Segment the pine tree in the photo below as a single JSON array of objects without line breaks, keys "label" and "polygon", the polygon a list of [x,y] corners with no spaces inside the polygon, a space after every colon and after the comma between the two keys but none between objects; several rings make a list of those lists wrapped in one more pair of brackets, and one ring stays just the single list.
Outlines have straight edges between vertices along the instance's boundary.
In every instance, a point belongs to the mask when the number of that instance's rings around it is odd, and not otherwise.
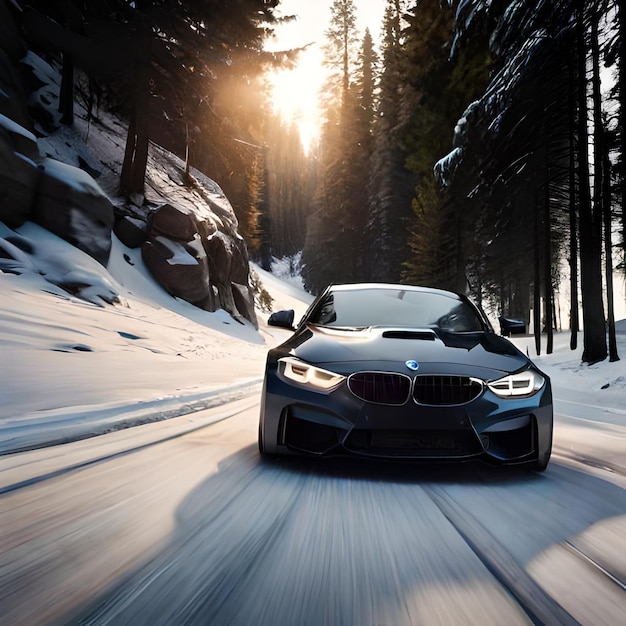
[{"label": "pine tree", "polygon": [[[232,140],[249,131],[250,114],[242,102],[258,108],[262,101],[256,80],[266,64],[278,61],[262,49],[279,0],[241,0],[227,4],[218,0],[187,0],[176,2],[157,0],[107,0],[103,2],[84,2],[77,0],[33,0],[21,19],[25,32],[40,48],[64,55],[66,78],[63,82],[61,102],[66,121],[71,121],[72,73],[74,66],[103,83],[130,121],[121,179],[122,190],[127,193],[141,193],[143,189],[149,141],[154,141],[181,156],[188,155],[195,165],[219,180],[227,191],[239,191],[232,197],[235,207],[239,197],[245,197],[247,186],[245,179],[246,162],[242,162]],[[246,84],[249,90],[237,107],[224,110],[219,107],[225,93],[239,90]],[[231,172],[243,172],[231,190],[227,189]]]},{"label": "pine tree", "polygon": [[310,180],[314,173],[314,169],[304,150],[298,128],[292,124],[288,125],[275,115],[270,115],[267,120],[265,130],[266,143],[271,147],[268,151],[269,197],[269,207],[272,226],[272,255],[278,258],[294,255],[302,250],[304,243],[307,213],[310,207],[314,182]]},{"label": "pine tree", "polygon": [[402,265],[406,258],[407,234],[407,223],[411,215],[411,201],[416,183],[415,177],[405,166],[405,155],[401,145],[415,92],[408,82],[405,64],[405,29],[407,25],[404,18],[409,6],[408,0],[387,0],[383,23],[383,37],[381,49],[381,73],[377,113],[373,128],[372,149],[369,167],[371,174],[367,187],[367,219],[365,227],[365,240],[369,255],[368,277],[373,280],[396,282],[400,280]]},{"label": "pine tree", "polygon": [[[414,214],[409,226],[409,243],[411,255],[406,257],[403,280],[464,291],[465,287],[465,271],[459,272],[462,256],[460,229],[464,223],[455,212],[456,207],[445,199],[434,179],[433,164],[446,152],[451,141],[454,123],[473,95],[486,82],[478,80],[473,84],[458,80],[460,73],[464,76],[475,75],[465,56],[455,64],[449,61],[449,52],[454,30],[454,15],[450,9],[445,9],[435,0],[429,0],[419,3],[409,21],[406,46],[412,84],[419,96],[404,143],[407,168],[414,173],[417,181],[416,194],[413,204]],[[426,247],[430,254],[421,253]]]},{"label": "pine tree", "polygon": [[[201,125],[203,120],[212,120],[211,106],[217,98],[215,92],[207,91],[213,86],[211,78],[220,77],[222,91],[237,71],[242,82],[250,82],[253,74],[261,71],[262,43],[267,32],[263,24],[273,21],[273,12],[278,0],[248,0],[236,3],[223,3],[216,0],[195,0],[165,5],[157,0],[143,0],[137,7],[135,18],[140,34],[137,41],[134,90],[131,106],[131,123],[122,177],[122,187],[124,192],[142,192],[147,158],[147,137],[153,137],[153,128],[148,129],[150,102],[158,101],[166,108],[166,119],[182,118],[185,129]],[[189,153],[188,134],[179,132],[176,136],[185,138],[185,146],[177,152]],[[184,102],[177,110],[167,110],[167,102]],[[223,145],[225,154],[234,154],[234,149]],[[150,99],[149,84],[154,89]]]},{"label": "pine tree", "polygon": [[353,282],[360,276],[360,251],[362,244],[362,222],[364,214],[359,178],[361,173],[358,169],[364,149],[359,143],[358,123],[360,102],[358,90],[357,67],[358,60],[356,18],[353,0],[334,0],[331,10],[331,21],[326,33],[325,56],[330,73],[326,90],[325,117],[319,156],[318,188],[314,201],[314,212],[308,220],[303,256],[303,275],[306,287],[315,293],[330,283]]},{"label": "pine tree", "polygon": [[[475,258],[470,265],[481,270],[480,284],[492,302],[499,302],[500,314],[516,314],[506,293],[522,294],[520,312],[527,311],[529,286],[534,293],[535,329],[539,349],[539,334],[546,325],[549,350],[552,330],[552,294],[559,274],[557,269],[568,234],[575,235],[575,231],[565,218],[575,204],[570,193],[572,178],[571,146],[579,147],[574,164],[578,167],[578,203],[585,218],[589,198],[585,196],[589,175],[588,167],[582,161],[586,152],[586,111],[579,105],[577,118],[580,130],[576,142],[572,141],[570,108],[562,105],[572,97],[569,68],[576,57],[572,52],[573,5],[570,1],[502,4],[468,0],[459,9],[454,50],[457,55],[480,33],[487,35],[495,62],[487,89],[463,114],[455,134],[455,150],[438,163],[437,170],[454,202],[475,208],[472,221],[478,225],[474,239]],[[591,233],[590,222],[582,220],[580,232],[583,237]],[[586,85],[577,91],[580,103],[586,102]],[[544,303],[543,315],[538,308],[541,297]]]}]

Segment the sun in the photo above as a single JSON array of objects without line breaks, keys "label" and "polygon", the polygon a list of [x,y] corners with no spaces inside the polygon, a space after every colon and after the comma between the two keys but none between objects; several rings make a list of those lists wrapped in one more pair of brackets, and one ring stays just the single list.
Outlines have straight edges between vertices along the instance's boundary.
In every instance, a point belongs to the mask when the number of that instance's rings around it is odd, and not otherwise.
[{"label": "sun", "polygon": [[282,117],[286,122],[295,124],[299,131],[304,150],[308,153],[319,138],[319,134],[322,121],[319,105],[320,91],[325,79],[325,71],[321,60],[321,56],[313,51],[303,51],[300,56],[298,64],[292,69],[273,70],[268,76],[268,81],[270,85],[270,95],[274,111]]},{"label": "sun", "polygon": [[[303,48],[295,67],[289,70],[272,70],[267,76],[270,86],[270,95],[273,108],[285,121],[294,123],[298,127],[304,148],[308,153],[319,138],[323,121],[323,116],[320,109],[320,101],[327,75],[322,48],[331,13],[332,0],[280,0],[280,14],[284,16],[295,15],[296,19],[289,21],[276,28],[274,37],[266,43],[265,50],[276,51]],[[377,42],[380,37],[380,31],[386,0],[355,0],[359,33],[363,34],[367,26]]]}]

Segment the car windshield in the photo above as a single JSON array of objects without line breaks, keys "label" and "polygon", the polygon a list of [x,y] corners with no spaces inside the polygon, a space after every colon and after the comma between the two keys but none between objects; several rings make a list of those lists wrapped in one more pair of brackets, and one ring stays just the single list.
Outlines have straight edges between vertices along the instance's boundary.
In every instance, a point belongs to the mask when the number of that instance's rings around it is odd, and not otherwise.
[{"label": "car windshield", "polygon": [[330,291],[315,307],[308,318],[310,323],[333,327],[350,328],[363,328],[372,326],[430,328],[454,332],[474,332],[484,330],[484,326],[477,312],[473,306],[455,295],[405,289],[368,288],[357,290],[344,290]]}]

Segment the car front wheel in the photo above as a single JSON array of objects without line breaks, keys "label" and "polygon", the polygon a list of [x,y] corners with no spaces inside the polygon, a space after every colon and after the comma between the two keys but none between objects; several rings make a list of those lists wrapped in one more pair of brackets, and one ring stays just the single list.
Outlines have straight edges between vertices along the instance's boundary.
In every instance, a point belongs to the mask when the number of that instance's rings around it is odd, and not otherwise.
[{"label": "car front wheel", "polygon": [[260,424],[259,422],[258,437],[258,446],[259,452],[262,456],[263,455],[265,454],[264,447],[261,422]]},{"label": "car front wheel", "polygon": [[548,465],[550,458],[550,451],[548,453],[537,459],[529,464],[529,468],[533,471],[541,472],[545,471]]}]

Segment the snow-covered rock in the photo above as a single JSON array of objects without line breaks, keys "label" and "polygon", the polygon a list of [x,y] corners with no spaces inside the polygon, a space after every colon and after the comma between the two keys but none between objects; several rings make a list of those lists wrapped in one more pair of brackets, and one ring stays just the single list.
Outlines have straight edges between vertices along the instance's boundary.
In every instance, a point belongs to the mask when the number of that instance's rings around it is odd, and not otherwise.
[{"label": "snow-covered rock", "polygon": [[142,257],[147,267],[158,283],[162,285],[170,294],[207,310],[216,310],[207,306],[206,300],[210,297],[209,272],[207,258],[198,236],[190,241],[178,241],[153,233],[141,247]]},{"label": "snow-covered rock", "polygon": [[108,261],[111,245],[111,231],[114,219],[113,205],[91,176],[81,169],[41,155],[35,135],[8,117],[0,114],[0,220],[12,228],[20,226],[28,220],[34,221],[86,252],[103,264]]},{"label": "snow-covered rock", "polygon": [[82,250],[104,265],[108,262],[111,246],[111,233],[114,221],[114,212],[112,203],[89,174],[80,169],[46,157],[43,161],[37,190],[33,216],[34,221]]},{"label": "snow-covered rock", "polygon": [[35,191],[39,174],[38,165],[35,159],[39,158],[36,139],[34,135],[4,115],[0,114],[0,220],[12,227],[20,226],[28,219],[34,203]]}]

